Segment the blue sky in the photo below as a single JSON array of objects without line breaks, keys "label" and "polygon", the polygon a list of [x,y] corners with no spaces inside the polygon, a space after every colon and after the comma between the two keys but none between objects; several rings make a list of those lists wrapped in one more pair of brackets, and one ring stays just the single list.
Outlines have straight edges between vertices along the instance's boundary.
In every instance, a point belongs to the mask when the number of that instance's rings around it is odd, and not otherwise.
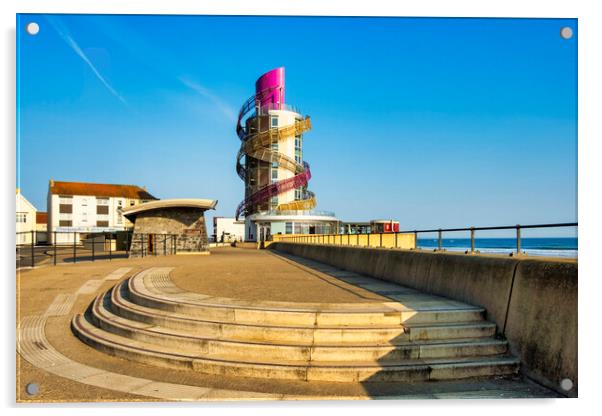
[{"label": "blue sky", "polygon": [[[313,130],[305,134],[304,157],[312,166],[311,188],[318,196],[318,209],[334,211],[342,220],[399,219],[402,228],[477,226],[577,221],[577,21],[573,19],[472,19],[162,16],[22,15],[18,16],[18,181],[23,193],[39,210],[45,210],[48,180],[139,184],[160,198],[191,197],[219,199],[216,215],[232,216],[243,195],[243,186],[234,169],[239,142],[234,129],[238,108],[254,91],[255,78],[278,65],[286,67],[287,101],[312,117]],[[24,26],[32,20],[41,25],[37,36],[25,35]],[[570,40],[561,39],[559,31],[569,25],[576,35]]]}]

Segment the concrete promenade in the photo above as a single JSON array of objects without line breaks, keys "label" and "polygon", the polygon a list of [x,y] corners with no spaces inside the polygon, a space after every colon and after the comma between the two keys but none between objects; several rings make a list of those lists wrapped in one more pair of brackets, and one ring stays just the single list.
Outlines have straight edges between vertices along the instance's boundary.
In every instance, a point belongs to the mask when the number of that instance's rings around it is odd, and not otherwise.
[{"label": "concrete promenade", "polygon": [[[307,381],[261,377],[243,377],[162,367],[107,354],[84,343],[74,335],[70,327],[73,316],[85,312],[97,296],[138,273],[154,269],[171,270],[168,281],[158,281],[158,293],[181,293],[189,299],[205,297],[215,302],[229,300],[245,307],[267,306],[271,308],[319,305],[335,310],[353,307],[363,311],[378,310],[384,305],[407,304],[417,310],[428,306],[463,311],[471,306],[453,300],[422,294],[395,284],[353,274],[317,262],[271,252],[227,247],[214,249],[210,256],[166,256],[66,264],[19,271],[18,275],[17,326],[19,345],[17,356],[17,400],[22,402],[49,401],[99,401],[210,400],[354,399],[558,397],[554,392],[514,375],[460,380],[403,383],[379,382],[366,383],[356,382]],[[38,383],[41,391],[33,397],[24,393],[27,383]]]}]

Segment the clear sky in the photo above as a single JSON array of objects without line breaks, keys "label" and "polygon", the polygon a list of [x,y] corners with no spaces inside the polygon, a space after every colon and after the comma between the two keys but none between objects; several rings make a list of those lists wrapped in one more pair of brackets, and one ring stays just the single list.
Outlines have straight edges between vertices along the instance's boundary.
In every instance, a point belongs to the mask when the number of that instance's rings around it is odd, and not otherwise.
[{"label": "clear sky", "polygon": [[[313,175],[309,188],[317,194],[318,209],[334,211],[341,220],[399,219],[402,228],[500,225],[577,221],[577,21],[573,19],[472,19],[167,16],[21,15],[18,19],[18,187],[39,210],[45,210],[48,179],[143,185],[158,198],[194,197],[219,199],[215,215],[232,216],[243,195],[243,183],[235,173],[235,157],[240,144],[235,132],[235,118],[240,106],[254,91],[255,79],[278,65],[286,68],[286,101],[312,117],[313,129],[305,135],[304,158],[310,163]],[[35,36],[26,35],[24,28],[29,21],[39,22],[40,32]],[[570,25],[575,36],[567,41],[560,36],[560,28]]]}]

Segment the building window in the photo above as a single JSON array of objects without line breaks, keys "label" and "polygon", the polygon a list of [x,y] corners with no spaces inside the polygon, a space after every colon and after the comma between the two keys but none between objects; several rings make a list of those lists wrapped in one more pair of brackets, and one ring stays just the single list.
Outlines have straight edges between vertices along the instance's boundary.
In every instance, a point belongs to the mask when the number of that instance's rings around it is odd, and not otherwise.
[{"label": "building window", "polygon": [[107,205],[97,205],[97,211],[96,209],[98,215],[108,215],[109,211],[109,206]]},{"label": "building window", "polygon": [[278,117],[272,117],[271,120],[271,124],[270,124],[272,128],[278,127]]},{"label": "building window", "polygon": [[107,221],[97,221],[97,227],[107,227],[109,226],[109,222]]},{"label": "building window", "polygon": [[73,212],[73,208],[72,204],[60,204],[59,207],[59,213],[71,214]]},{"label": "building window", "polygon": [[130,201],[130,206],[134,206],[135,205],[135,201],[133,200]]},{"label": "building window", "polygon": [[72,221],[70,220],[60,220],[59,222],[59,226],[62,227],[71,227],[72,225]]},{"label": "building window", "polygon": [[16,222],[19,223],[26,223],[27,221],[27,214],[25,213],[17,213],[16,216]]},{"label": "building window", "polygon": [[292,222],[286,222],[285,225],[285,233],[288,234],[292,234],[293,230],[293,226]]},{"label": "building window", "polygon": [[71,196],[59,196],[59,203],[62,204],[72,204],[73,197]]},{"label": "building window", "polygon": [[278,179],[278,169],[272,169],[271,174],[272,179],[273,181]]},{"label": "building window", "polygon": [[103,197],[97,197],[96,200],[97,205],[104,205],[108,206],[109,204],[109,198]]}]

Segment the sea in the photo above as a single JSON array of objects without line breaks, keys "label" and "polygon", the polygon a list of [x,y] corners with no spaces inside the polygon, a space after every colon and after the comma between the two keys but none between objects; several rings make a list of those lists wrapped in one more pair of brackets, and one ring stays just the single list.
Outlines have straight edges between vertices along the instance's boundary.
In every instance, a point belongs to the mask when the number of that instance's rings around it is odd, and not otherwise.
[{"label": "sea", "polygon": [[[541,238],[521,238],[521,253],[533,256],[576,258],[578,257],[578,238],[573,237]],[[481,253],[498,254],[509,254],[516,250],[516,238],[475,238],[475,249]],[[442,238],[442,248],[448,251],[454,251],[463,252],[470,249],[470,238]],[[419,249],[435,249],[439,246],[437,238],[418,238],[417,244]]]}]

